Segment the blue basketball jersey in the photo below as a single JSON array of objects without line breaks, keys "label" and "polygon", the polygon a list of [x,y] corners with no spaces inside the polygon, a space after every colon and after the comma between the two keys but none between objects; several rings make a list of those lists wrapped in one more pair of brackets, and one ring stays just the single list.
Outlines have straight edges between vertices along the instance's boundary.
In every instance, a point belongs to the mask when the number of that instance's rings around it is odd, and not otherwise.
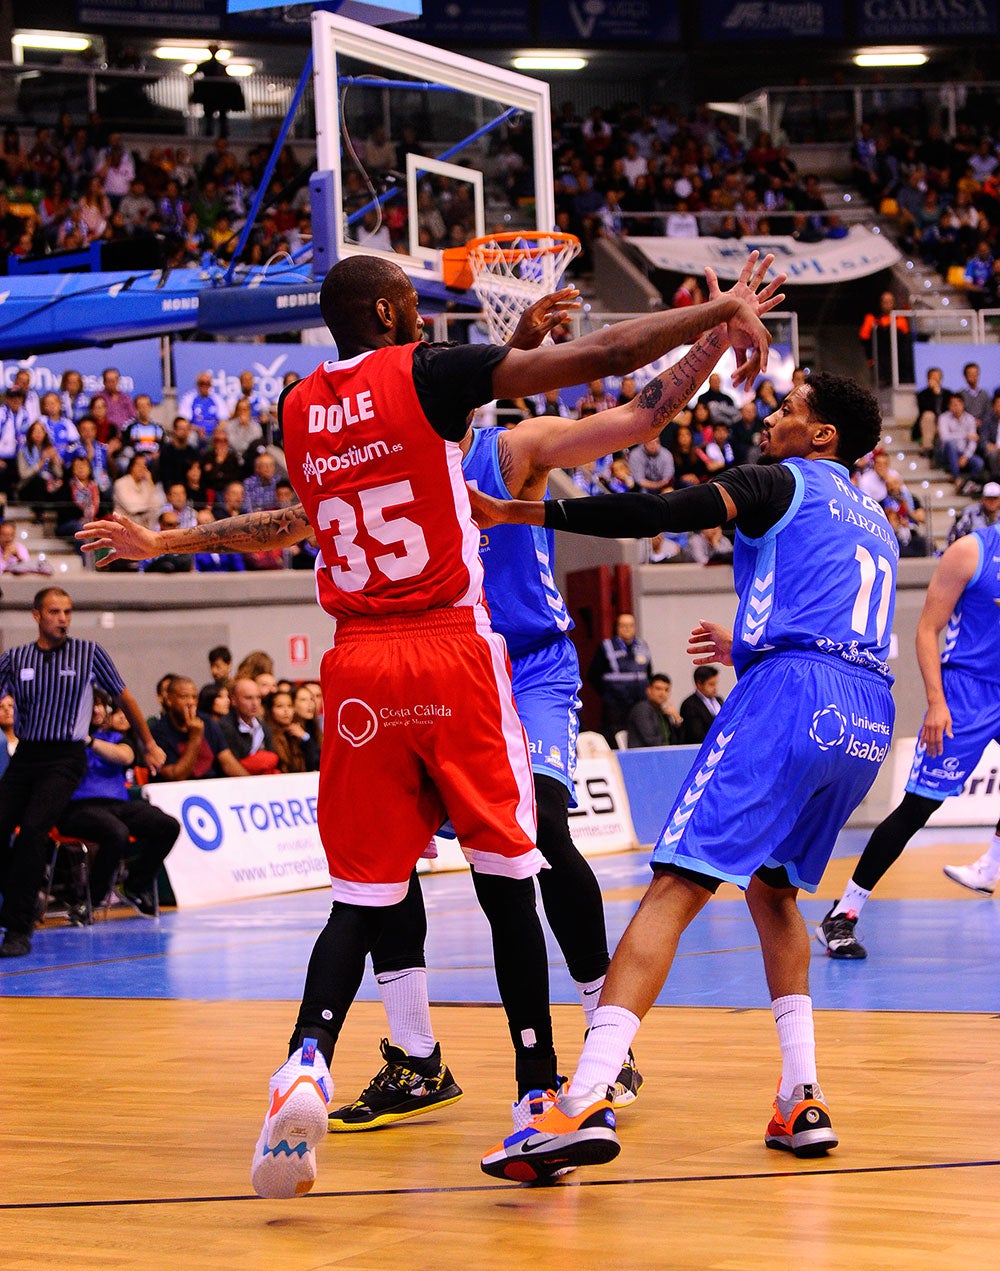
[{"label": "blue basketball jersey", "polygon": [[735,587],[740,600],[734,633],[733,662],[739,674],[774,651],[796,650],[825,653],[892,679],[886,663],[894,609],[896,571],[899,551],[895,535],[881,507],[850,484],[846,468],[833,461],[792,458],[783,462],[795,478],[795,495],[784,517],[763,536],[752,539],[737,531],[734,556]]},{"label": "blue basketball jersey", "polygon": [[[516,658],[571,630],[574,625],[554,579],[554,532],[540,527],[507,524],[481,532],[480,553],[485,575],[484,585],[493,628],[505,638],[511,658]],[[500,469],[497,440],[504,431],[501,427],[474,429],[471,447],[463,462],[463,472],[467,481],[486,494],[502,499],[511,499]]]},{"label": "blue basketball jersey", "polygon": [[963,670],[981,680],[1000,684],[1000,527],[992,526],[976,530],[970,537],[977,541],[979,559],[975,571],[958,600],[946,631],[942,665]]}]

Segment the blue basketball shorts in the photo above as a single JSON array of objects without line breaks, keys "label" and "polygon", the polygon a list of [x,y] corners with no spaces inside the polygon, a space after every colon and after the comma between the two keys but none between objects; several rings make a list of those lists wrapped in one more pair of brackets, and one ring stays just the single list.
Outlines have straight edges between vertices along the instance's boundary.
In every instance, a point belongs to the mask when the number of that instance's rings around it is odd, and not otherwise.
[{"label": "blue basketball shorts", "polygon": [[579,663],[575,648],[568,637],[561,637],[537,650],[511,659],[514,696],[518,714],[527,733],[533,774],[555,778],[567,786],[571,796],[571,806],[575,806],[573,774],[575,770],[580,706],[579,692],[580,688]]},{"label": "blue basketball shorts", "polygon": [[918,740],[910,773],[906,786],[907,792],[938,800],[959,794],[990,740],[1000,740],[1000,685],[982,680],[958,668],[951,668],[946,665],[942,669],[942,680],[947,704],[952,717],[953,738],[943,737],[943,752],[932,758],[927,755],[922,743]]},{"label": "blue basketball shorts", "polygon": [[824,653],[782,652],[771,655],[745,672],[717,715],[676,800],[652,855],[653,866],[671,864],[744,887],[759,867],[784,868],[791,885],[815,892],[842,827],[870,788],[890,746],[895,707],[887,681]]}]

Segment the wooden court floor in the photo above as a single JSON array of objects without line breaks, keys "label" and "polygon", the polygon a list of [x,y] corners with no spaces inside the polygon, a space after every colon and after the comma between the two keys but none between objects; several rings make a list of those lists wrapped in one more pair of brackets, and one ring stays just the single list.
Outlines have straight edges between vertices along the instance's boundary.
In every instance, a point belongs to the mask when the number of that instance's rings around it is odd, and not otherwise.
[{"label": "wooden court floor", "polygon": [[[826,1011],[816,1014],[822,1078],[842,1145],[826,1159],[804,1162],[763,1148],[762,1136],[779,1067],[773,1022],[769,1011],[654,1008],[635,1047],[648,1082],[637,1104],[619,1117],[624,1150],[616,1161],[543,1189],[501,1184],[480,1173],[477,1158],[507,1129],[511,1066],[502,1012],[489,1006],[441,1006],[434,1013],[443,1050],[467,1096],[452,1108],[383,1132],[330,1136],[320,1150],[320,1173],[313,1193],[293,1202],[268,1202],[252,1197],[247,1168],[265,1104],[268,1073],[280,1061],[294,1012],[293,1003],[19,999],[0,1001],[2,1192],[0,1196],[0,1268],[15,1271],[45,1267],[243,1271],[278,1267],[506,1271],[529,1267],[566,1269],[697,1268],[737,1271],[776,1264],[840,1270],[984,1268],[1000,1264],[1000,1016]],[[338,1097],[353,1098],[375,1069],[384,1017],[378,1004],[360,1003],[353,1009],[334,1063]],[[565,1067],[580,1049],[579,1008],[553,1008]]]}]

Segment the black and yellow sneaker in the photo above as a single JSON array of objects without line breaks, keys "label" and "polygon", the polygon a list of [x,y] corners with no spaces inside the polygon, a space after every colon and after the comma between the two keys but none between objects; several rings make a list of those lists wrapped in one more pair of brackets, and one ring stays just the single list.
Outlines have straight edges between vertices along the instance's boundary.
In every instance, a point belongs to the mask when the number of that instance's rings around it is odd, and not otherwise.
[{"label": "black and yellow sneaker", "polygon": [[338,1108],[328,1114],[328,1132],[351,1132],[375,1129],[452,1104],[462,1097],[463,1092],[441,1060],[440,1045],[436,1044],[430,1056],[423,1058],[412,1057],[383,1038],[380,1047],[385,1064],[354,1103]]},{"label": "black and yellow sneaker", "polygon": [[614,1108],[619,1109],[627,1106],[634,1102],[642,1087],[644,1080],[636,1065],[635,1058],[630,1047],[626,1060],[619,1073],[611,1092],[611,1101]]}]

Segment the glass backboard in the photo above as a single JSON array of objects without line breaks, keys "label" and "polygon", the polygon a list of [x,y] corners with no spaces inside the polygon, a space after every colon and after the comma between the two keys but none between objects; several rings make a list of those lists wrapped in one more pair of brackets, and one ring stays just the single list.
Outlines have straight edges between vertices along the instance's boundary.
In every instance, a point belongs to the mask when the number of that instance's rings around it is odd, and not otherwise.
[{"label": "glass backboard", "polygon": [[443,251],[484,233],[505,230],[554,228],[554,208],[549,89],[543,82],[319,10],[312,15],[318,170],[313,184],[314,228],[326,265],[352,252],[385,251],[415,279],[441,280]]}]

